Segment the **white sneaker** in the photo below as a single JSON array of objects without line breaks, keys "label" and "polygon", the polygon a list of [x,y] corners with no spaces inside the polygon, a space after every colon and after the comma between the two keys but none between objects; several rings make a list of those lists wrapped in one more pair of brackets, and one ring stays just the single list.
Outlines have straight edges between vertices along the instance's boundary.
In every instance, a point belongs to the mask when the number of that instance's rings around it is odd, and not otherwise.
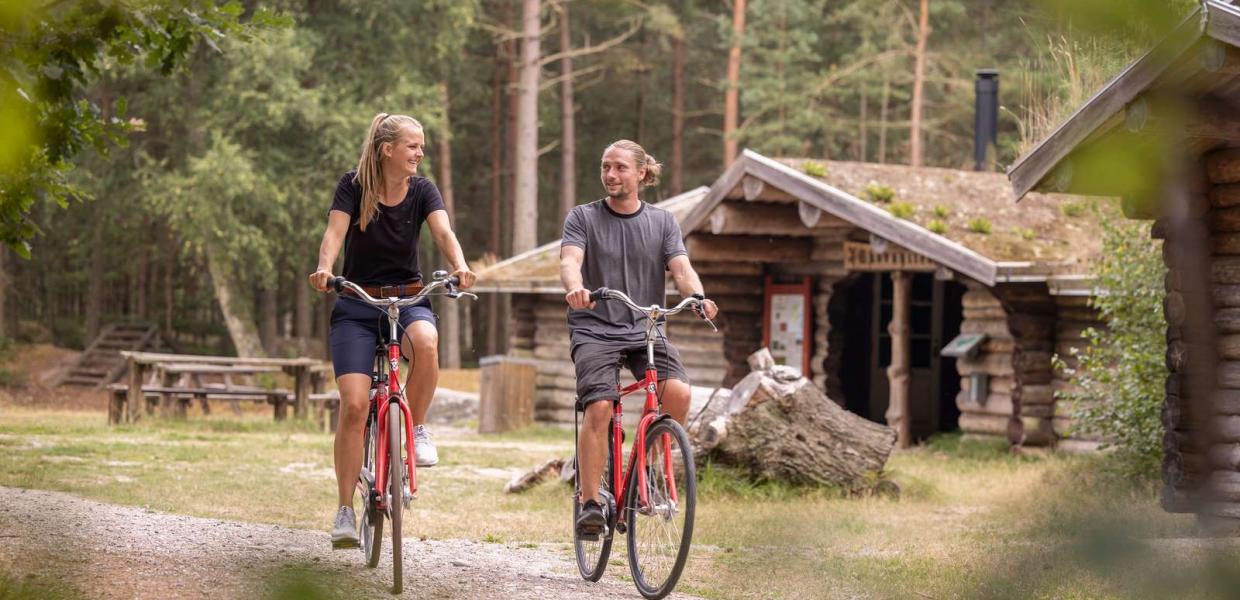
[{"label": "white sneaker", "polygon": [[438,458],[437,449],[430,440],[430,436],[429,432],[424,425],[416,425],[414,433],[416,464],[419,467],[432,467],[438,463]]}]

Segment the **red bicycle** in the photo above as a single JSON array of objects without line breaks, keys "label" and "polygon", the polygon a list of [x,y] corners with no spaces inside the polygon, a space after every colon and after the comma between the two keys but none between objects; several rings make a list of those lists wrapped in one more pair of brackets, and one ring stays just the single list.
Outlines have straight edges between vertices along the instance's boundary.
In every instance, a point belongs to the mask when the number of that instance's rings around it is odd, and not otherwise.
[{"label": "red bicycle", "polygon": [[384,518],[390,518],[394,582],[393,593],[401,593],[403,586],[401,544],[402,508],[408,508],[417,491],[415,449],[411,411],[406,401],[399,373],[400,349],[398,326],[400,308],[418,303],[438,289],[444,289],[443,295],[453,298],[464,296],[476,298],[472,293],[457,291],[458,278],[448,276],[447,271],[435,271],[431,282],[415,296],[403,298],[392,297],[376,299],[367,294],[362,288],[341,277],[333,277],[327,284],[336,291],[351,290],[357,299],[384,310],[389,326],[388,340],[377,345],[370,395],[369,414],[365,427],[363,464],[357,484],[363,498],[363,513],[358,527],[361,546],[368,567],[375,568],[379,562]]},{"label": "red bicycle", "polygon": [[[629,565],[634,582],[642,596],[651,599],[663,598],[673,590],[683,570],[692,538],[696,497],[696,483],[693,452],[686,433],[680,424],[663,412],[657,392],[657,372],[654,360],[654,342],[659,333],[656,326],[667,316],[676,314],[687,308],[700,306],[702,299],[689,297],[670,309],[658,306],[641,307],[623,292],[601,288],[590,294],[591,301],[618,300],[649,320],[646,332],[647,365],[644,378],[627,387],[616,386],[621,398],[644,388],[646,397],[626,470],[623,466],[622,444],[624,439],[621,402],[615,402],[608,445],[607,460],[599,487],[607,523],[603,533],[590,539],[578,535],[574,526],[574,549],[581,577],[589,581],[598,581],[605,570],[615,532],[626,534]],[[574,524],[581,511],[581,482],[578,469],[574,478]]]}]

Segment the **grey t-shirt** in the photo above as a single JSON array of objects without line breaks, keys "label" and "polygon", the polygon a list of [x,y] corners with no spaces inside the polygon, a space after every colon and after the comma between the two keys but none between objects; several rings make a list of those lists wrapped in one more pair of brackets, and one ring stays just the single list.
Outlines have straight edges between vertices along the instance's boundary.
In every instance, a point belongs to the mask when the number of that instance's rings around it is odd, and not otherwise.
[{"label": "grey t-shirt", "polygon": [[[663,304],[666,291],[665,273],[668,261],[677,256],[687,254],[679,226],[671,213],[643,202],[637,212],[626,215],[617,213],[608,206],[606,200],[598,200],[591,203],[574,207],[565,220],[561,246],[574,246],[582,248],[585,254],[582,266],[583,286],[589,290],[605,287],[625,292],[639,305]],[[573,349],[586,342],[642,344],[645,334],[645,319],[617,301],[599,301],[593,309],[569,309],[567,318]]]}]

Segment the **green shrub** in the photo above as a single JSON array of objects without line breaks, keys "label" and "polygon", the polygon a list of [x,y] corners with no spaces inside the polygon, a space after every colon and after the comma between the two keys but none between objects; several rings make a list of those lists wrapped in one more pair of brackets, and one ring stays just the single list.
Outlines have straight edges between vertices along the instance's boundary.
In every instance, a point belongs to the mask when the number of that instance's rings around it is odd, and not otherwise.
[{"label": "green shrub", "polygon": [[902,201],[898,201],[890,204],[888,211],[897,218],[909,220],[913,215],[915,211],[915,207],[910,203]]},{"label": "green shrub", "polygon": [[863,190],[863,196],[869,201],[875,203],[886,203],[892,201],[895,197],[895,191],[890,187],[883,185],[871,183]]},{"label": "green shrub", "polygon": [[812,161],[808,161],[803,164],[803,171],[808,175],[815,177],[825,177],[827,172],[825,165]]},{"label": "green shrub", "polygon": [[1083,334],[1090,343],[1077,357],[1076,368],[1071,368],[1057,355],[1054,360],[1056,367],[1069,376],[1072,384],[1056,396],[1069,402],[1075,422],[1071,434],[1099,435],[1105,446],[1114,450],[1110,455],[1119,471],[1128,478],[1155,478],[1158,474],[1161,461],[1163,428],[1160,415],[1165,389],[1166,324],[1163,311],[1165,267],[1158,244],[1149,239],[1148,228],[1128,221],[1104,222],[1103,250],[1095,267],[1096,283],[1099,293],[1090,298],[1090,305],[1098,310],[1107,329],[1089,329]]},{"label": "green shrub", "polygon": [[945,234],[947,230],[947,226],[941,219],[932,219],[927,225],[927,229],[932,232],[941,235]]},{"label": "green shrub", "polygon": [[1085,214],[1087,207],[1086,203],[1082,201],[1072,201],[1070,202],[1066,202],[1061,205],[1062,212],[1065,216],[1073,218],[1081,216]]},{"label": "green shrub", "polygon": [[950,212],[948,208],[944,206],[940,205],[936,205],[933,209],[934,216],[938,219],[945,219],[949,216]]},{"label": "green shrub", "polygon": [[990,221],[982,216],[969,221],[967,226],[970,231],[982,234],[990,234],[992,230],[992,226]]},{"label": "green shrub", "polygon": [[1036,237],[1036,232],[1030,228],[1016,227],[1013,231],[1018,234],[1021,238],[1027,241],[1033,241]]}]

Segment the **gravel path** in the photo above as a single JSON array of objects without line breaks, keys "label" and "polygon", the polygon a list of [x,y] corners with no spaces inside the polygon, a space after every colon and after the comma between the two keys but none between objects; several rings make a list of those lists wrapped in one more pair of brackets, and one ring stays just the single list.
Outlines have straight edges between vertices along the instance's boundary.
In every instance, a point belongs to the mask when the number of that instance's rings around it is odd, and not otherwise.
[{"label": "gravel path", "polygon": [[[191,517],[101,503],[62,493],[0,487],[0,564],[12,576],[36,575],[57,580],[91,598],[246,598],[275,593],[284,585],[315,585],[329,597],[384,597],[391,582],[391,558],[386,538],[383,560],[375,571],[366,569],[357,550],[331,551],[326,531],[296,530],[278,526]],[[555,543],[531,547],[457,540],[405,540],[405,597],[430,598],[580,599],[640,598],[633,584],[619,580],[618,573],[628,574],[626,564],[612,564],[601,583],[582,582],[573,563]],[[676,593],[670,598],[694,598]]]}]

